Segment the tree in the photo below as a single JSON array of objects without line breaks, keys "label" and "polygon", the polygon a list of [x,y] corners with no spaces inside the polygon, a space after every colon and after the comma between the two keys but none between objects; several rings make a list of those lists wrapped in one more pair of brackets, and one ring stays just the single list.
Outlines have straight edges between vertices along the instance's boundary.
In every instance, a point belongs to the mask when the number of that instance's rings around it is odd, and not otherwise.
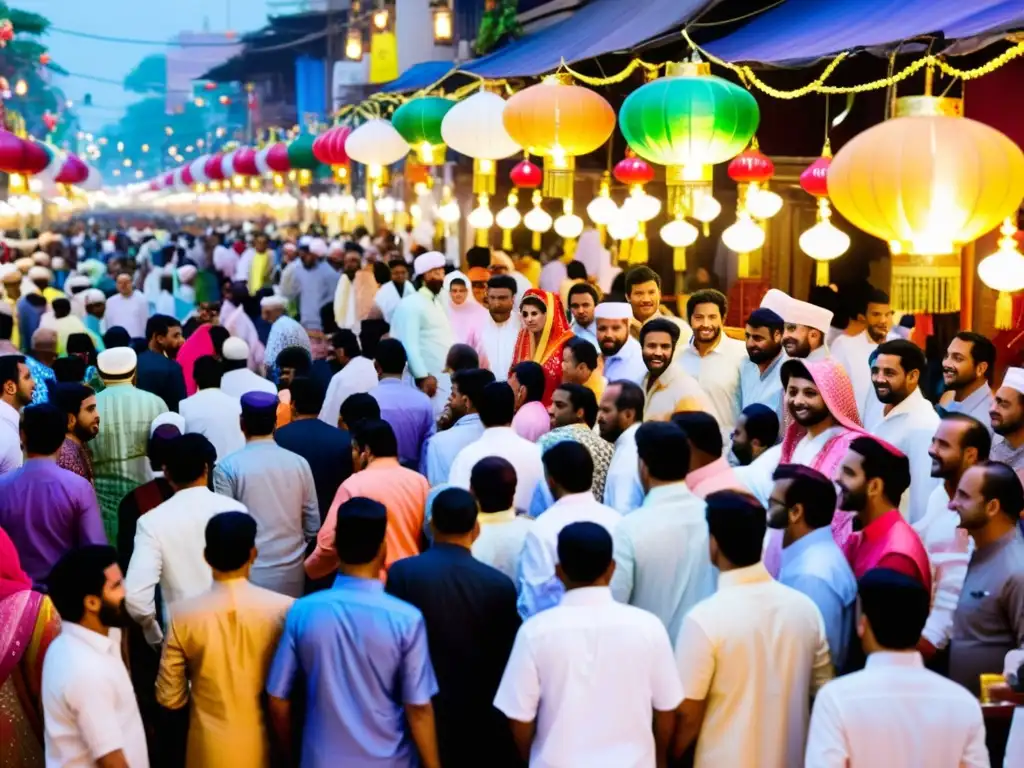
[{"label": "tree", "polygon": [[165,93],[167,85],[167,61],[166,56],[159,54],[145,56],[124,79],[124,88],[129,91],[142,94],[159,93]]}]

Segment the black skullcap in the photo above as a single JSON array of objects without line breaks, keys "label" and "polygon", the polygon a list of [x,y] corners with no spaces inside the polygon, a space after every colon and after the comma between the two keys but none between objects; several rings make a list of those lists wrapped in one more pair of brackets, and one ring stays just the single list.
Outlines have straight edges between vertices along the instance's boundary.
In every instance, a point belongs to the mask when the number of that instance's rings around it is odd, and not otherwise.
[{"label": "black skullcap", "polygon": [[215,570],[223,572],[235,571],[245,565],[255,544],[257,529],[257,523],[251,515],[237,510],[216,514],[208,521],[205,531],[205,557],[210,566]]},{"label": "black skullcap", "polygon": [[592,522],[576,522],[565,526],[558,535],[557,553],[562,570],[569,579],[576,583],[587,584],[594,582],[607,570],[612,560],[613,546],[612,537],[604,527]]},{"label": "black skullcap", "polygon": [[915,648],[928,617],[930,609],[930,592],[917,580],[892,569],[876,568],[868,571],[858,582],[861,610],[868,620],[875,637],[879,644],[886,648],[897,650],[909,650]]},{"label": "black skullcap", "polygon": [[337,513],[337,523],[335,539],[335,546],[341,564],[358,565],[369,563],[376,557],[386,533],[387,521],[387,509],[382,503],[365,497],[353,497],[339,506]]}]

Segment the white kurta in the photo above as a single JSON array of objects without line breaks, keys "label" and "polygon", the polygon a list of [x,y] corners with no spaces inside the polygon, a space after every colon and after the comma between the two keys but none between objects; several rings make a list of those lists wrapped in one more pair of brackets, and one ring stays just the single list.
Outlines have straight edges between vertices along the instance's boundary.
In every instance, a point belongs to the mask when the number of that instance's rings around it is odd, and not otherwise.
[{"label": "white kurta", "polygon": [[491,456],[503,458],[510,462],[516,470],[517,483],[513,506],[520,510],[529,510],[531,498],[537,483],[543,480],[544,476],[540,447],[516,434],[511,427],[492,427],[486,429],[478,440],[461,449],[452,463],[448,481],[453,486],[469,489],[472,469],[479,460]]},{"label": "white kurta", "polygon": [[519,316],[513,313],[505,323],[497,324],[489,315],[481,330],[480,339],[489,364],[489,369],[494,373],[496,381],[506,381],[514,356],[515,346],[520,328]]},{"label": "white kurta", "polygon": [[378,375],[373,361],[363,356],[357,356],[348,362],[345,367],[333,376],[329,384],[322,408],[319,416],[320,420],[332,426],[337,426],[341,407],[347,398],[353,394],[366,393],[378,384]]},{"label": "white kurta", "polygon": [[446,362],[447,354],[454,341],[453,334],[443,298],[439,295],[435,295],[424,286],[416,293],[401,301],[393,316],[391,336],[402,342],[408,357],[408,369],[413,378],[420,379],[430,375],[441,378]]},{"label": "white kurta", "polygon": [[149,314],[149,305],[147,299],[141,292],[135,291],[128,299],[118,293],[107,300],[103,324],[104,332],[114,327],[123,327],[128,333],[131,338],[145,338],[145,329]]},{"label": "white kurta", "polygon": [[390,324],[394,313],[397,308],[400,301],[405,298],[414,294],[416,289],[407,281],[403,286],[401,297],[393,282],[387,282],[378,289],[374,299],[374,303],[380,311],[384,320]]},{"label": "white kurta", "polygon": [[[737,478],[763,505],[767,507],[774,483],[772,477],[781,460],[782,446],[778,444],[767,450],[748,466],[735,467],[734,472]],[[846,428],[838,425],[827,429],[815,437],[804,435],[794,448],[790,463],[810,466],[814,459],[831,439]]]},{"label": "white kurta", "polygon": [[678,358],[679,366],[698,382],[713,407],[710,413],[715,416],[724,435],[730,435],[740,411],[741,401],[740,373],[743,362],[748,360],[745,343],[729,337],[722,331],[719,341],[714,348],[702,357],[693,345],[693,340],[683,346]]}]

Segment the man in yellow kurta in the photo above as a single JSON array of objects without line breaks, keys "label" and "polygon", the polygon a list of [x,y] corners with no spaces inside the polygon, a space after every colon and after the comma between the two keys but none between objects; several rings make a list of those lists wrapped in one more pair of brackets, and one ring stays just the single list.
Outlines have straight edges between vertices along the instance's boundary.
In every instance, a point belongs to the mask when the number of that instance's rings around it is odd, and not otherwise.
[{"label": "man in yellow kurta", "polygon": [[270,750],[266,723],[260,702],[267,672],[283,628],[285,617],[293,602],[292,598],[253,585],[247,580],[255,556],[256,521],[244,512],[223,512],[210,519],[205,530],[205,558],[211,566],[214,583],[207,593],[170,605],[170,621],[156,685],[157,703],[171,709],[182,709],[192,697],[187,746],[186,765],[207,768],[266,768],[270,763]]},{"label": "man in yellow kurta", "polygon": [[11,264],[0,265],[0,284],[2,284],[2,299],[10,308],[10,313],[14,319],[14,326],[11,341],[15,348],[20,349],[20,335],[17,322],[17,315],[16,304],[21,295],[22,272]]}]

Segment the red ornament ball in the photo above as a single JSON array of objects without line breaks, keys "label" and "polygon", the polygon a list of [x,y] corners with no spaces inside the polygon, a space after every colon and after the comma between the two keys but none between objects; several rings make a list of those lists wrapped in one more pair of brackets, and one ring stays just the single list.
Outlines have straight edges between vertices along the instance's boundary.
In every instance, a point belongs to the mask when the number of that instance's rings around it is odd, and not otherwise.
[{"label": "red ornament ball", "polygon": [[510,178],[513,184],[517,187],[529,189],[539,187],[543,179],[542,171],[538,166],[527,159],[524,159],[513,167],[510,173]]},{"label": "red ornament ball", "polygon": [[738,183],[762,183],[768,181],[774,174],[774,165],[771,159],[755,148],[743,152],[736,156],[729,164],[727,170],[728,174],[732,180]]},{"label": "red ornament ball", "polygon": [[814,161],[809,167],[802,172],[799,180],[802,188],[809,194],[816,197],[828,197],[827,176],[831,162],[831,158],[823,156]]},{"label": "red ornament ball", "polygon": [[630,185],[647,183],[654,179],[654,169],[649,163],[630,152],[613,168],[613,177],[621,183]]}]

